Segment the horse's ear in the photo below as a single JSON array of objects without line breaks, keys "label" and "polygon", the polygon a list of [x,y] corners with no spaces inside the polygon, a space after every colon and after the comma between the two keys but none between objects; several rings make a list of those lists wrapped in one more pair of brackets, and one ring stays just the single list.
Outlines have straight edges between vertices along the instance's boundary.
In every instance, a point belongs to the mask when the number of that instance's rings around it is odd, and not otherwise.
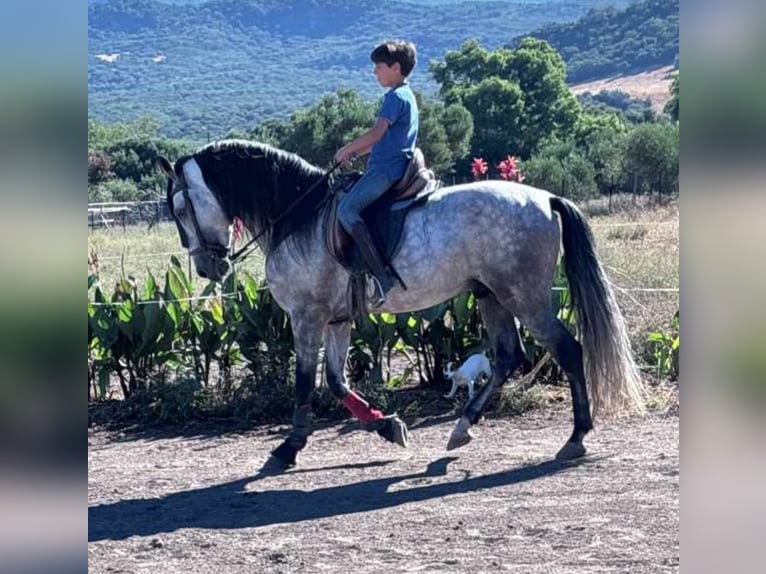
[{"label": "horse's ear", "polygon": [[168,177],[175,181],[177,178],[174,171],[172,166],[168,159],[163,156],[159,156],[158,160],[163,171]]}]

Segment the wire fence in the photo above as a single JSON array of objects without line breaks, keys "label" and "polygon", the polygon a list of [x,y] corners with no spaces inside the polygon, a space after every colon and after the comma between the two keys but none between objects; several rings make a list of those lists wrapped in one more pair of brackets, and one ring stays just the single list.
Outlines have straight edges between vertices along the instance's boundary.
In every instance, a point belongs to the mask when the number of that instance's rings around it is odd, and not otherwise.
[{"label": "wire fence", "polygon": [[170,221],[170,214],[165,201],[160,199],[152,201],[118,202],[111,202],[89,203],[87,209],[89,230],[93,230],[98,228],[107,229],[120,228],[124,231],[128,226],[142,224],[156,224],[162,221]]},{"label": "wire fence", "polygon": [[139,252],[133,253],[126,253],[122,255],[106,256],[98,256],[99,261],[113,261],[132,258],[155,258],[177,256],[187,256],[188,252],[184,250],[156,253],[143,253]]},{"label": "wire fence", "polygon": [[[133,305],[153,305],[176,302],[188,302],[209,300],[214,299],[235,298],[238,293],[224,293],[217,294],[194,296],[183,298],[178,298],[158,300],[130,301],[98,302],[89,301],[89,304],[98,307],[104,307],[117,306],[129,303]],[[630,288],[624,288],[613,284],[612,287],[620,293],[659,293],[680,294],[680,288],[642,288],[638,287]],[[556,291],[561,292],[568,291],[568,287],[553,287],[551,291]],[[257,288],[258,291],[265,291],[269,289],[268,285]]]}]

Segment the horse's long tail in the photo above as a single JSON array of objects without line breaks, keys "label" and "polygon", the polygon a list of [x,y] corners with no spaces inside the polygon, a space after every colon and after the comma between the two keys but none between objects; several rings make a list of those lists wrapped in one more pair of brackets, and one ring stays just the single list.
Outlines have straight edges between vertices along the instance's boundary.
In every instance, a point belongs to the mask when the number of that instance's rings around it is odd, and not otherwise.
[{"label": "horse's long tail", "polygon": [[562,240],[564,248],[564,262],[569,284],[570,296],[576,315],[583,348],[585,375],[592,399],[594,416],[598,413],[609,416],[629,407],[642,412],[644,408],[642,382],[632,355],[631,347],[624,321],[596,252],[594,240],[590,229],[581,211],[571,201],[555,196],[550,199],[552,209],[560,214],[562,223]]}]

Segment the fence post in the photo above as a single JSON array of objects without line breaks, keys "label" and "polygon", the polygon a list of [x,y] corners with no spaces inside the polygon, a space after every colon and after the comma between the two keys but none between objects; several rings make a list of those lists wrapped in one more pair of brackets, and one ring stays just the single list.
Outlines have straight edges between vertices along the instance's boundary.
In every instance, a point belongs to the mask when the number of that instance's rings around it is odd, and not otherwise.
[{"label": "fence post", "polygon": [[658,185],[657,183],[658,191],[658,205],[662,206],[662,173],[659,173],[658,176]]}]

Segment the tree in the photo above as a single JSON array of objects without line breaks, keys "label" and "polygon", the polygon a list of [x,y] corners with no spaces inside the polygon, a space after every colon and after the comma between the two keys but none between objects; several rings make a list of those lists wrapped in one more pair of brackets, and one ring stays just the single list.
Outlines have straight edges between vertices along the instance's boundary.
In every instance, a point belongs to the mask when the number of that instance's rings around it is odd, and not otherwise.
[{"label": "tree", "polygon": [[[271,119],[260,123],[250,135],[252,139],[270,144],[298,154],[316,165],[326,166],[332,163],[335,152],[349,141],[373,126],[380,103],[364,101],[355,90],[340,90],[336,94],[325,96],[309,108],[293,113],[288,120]],[[445,105],[416,94],[420,115],[418,145],[423,150],[428,166],[437,173],[448,174],[454,169],[455,162],[468,154],[473,125],[470,113],[460,104]]]},{"label": "tree", "polygon": [[452,104],[445,107],[442,114],[442,122],[447,136],[447,140],[453,156],[453,161],[457,161],[466,157],[470,151],[470,145],[474,130],[474,124],[473,119],[469,111],[462,104]]},{"label": "tree", "polygon": [[157,160],[160,155],[171,158],[178,158],[191,152],[191,146],[184,142],[162,138],[149,138],[133,136],[114,143],[105,148],[104,152],[109,156],[112,166],[112,170],[117,178],[134,182],[141,191],[141,195],[150,198],[160,197],[165,193],[166,178],[158,168]]},{"label": "tree", "polygon": [[525,111],[521,124],[522,136],[524,146],[518,150],[522,157],[534,153],[545,138],[554,137],[565,139],[571,135],[581,110],[579,102],[566,83],[566,69],[562,56],[545,41],[526,37],[513,52],[509,62],[509,69],[524,95]]},{"label": "tree", "polygon": [[88,151],[88,186],[97,185],[115,176],[111,170],[111,163],[110,158],[102,151],[99,150],[95,151]]},{"label": "tree", "polygon": [[448,174],[453,172],[457,161],[466,157],[470,149],[470,142],[473,132],[473,121],[469,112],[461,104],[453,104],[446,107],[442,104],[433,100],[428,100],[417,94],[420,120],[419,125],[418,146],[423,151],[427,165],[438,175],[444,177]]},{"label": "tree", "polygon": [[638,184],[642,181],[652,189],[656,189],[661,184],[660,191],[675,189],[677,185],[679,158],[679,132],[677,127],[669,124],[655,123],[657,124],[642,124],[634,128],[627,136],[626,141],[624,166],[626,171],[634,176],[634,190],[638,189]]},{"label": "tree", "polygon": [[292,129],[292,124],[287,120],[276,118],[270,118],[260,123],[256,127],[248,136],[249,139],[271,145],[275,147],[283,147],[287,141]]},{"label": "tree", "polygon": [[463,104],[473,116],[474,128],[474,136],[472,142],[471,155],[475,157],[485,157],[493,164],[509,153],[526,147],[521,137],[523,118],[525,107],[524,97],[518,84],[508,81],[496,76],[492,76],[481,81],[477,84],[462,90],[461,97]]},{"label": "tree", "polygon": [[332,95],[326,95],[308,109],[296,111],[291,115],[287,126],[276,122],[269,123],[263,128],[258,127],[256,131],[262,132],[267,128],[272,130],[270,135],[279,141],[279,146],[287,150],[298,154],[310,162],[320,166],[328,166],[332,163],[335,152],[347,142],[368,130],[374,123],[377,105],[363,100],[355,90],[343,89]]},{"label": "tree", "polygon": [[106,124],[97,122],[92,120],[88,120],[88,150],[103,150],[121,141],[129,139],[150,139],[158,136],[158,126],[156,121],[152,118],[148,116],[144,116],[131,123],[122,123]]},{"label": "tree", "polygon": [[468,40],[461,47],[459,51],[446,51],[444,62],[435,61],[430,64],[429,68],[435,80],[440,86],[440,95],[448,102],[459,98],[459,89],[479,82],[487,77],[505,75],[505,68],[511,52],[503,48],[493,51],[489,51],[481,46],[477,40]]},{"label": "tree", "polygon": [[571,134],[580,111],[580,105],[565,83],[566,70],[563,59],[547,42],[526,37],[515,50],[501,48],[490,52],[475,41],[465,42],[459,51],[446,52],[444,62],[433,62],[430,69],[440,87],[440,93],[447,103],[462,103],[474,118],[474,131],[471,150],[471,156],[482,156],[494,163],[509,153],[527,158],[538,149],[545,138],[554,137],[564,139]]},{"label": "tree", "polygon": [[[108,200],[123,201],[161,197],[165,192],[166,179],[157,166],[157,159],[160,154],[170,158],[178,158],[192,151],[192,145],[187,142],[169,139],[159,136],[156,122],[151,117],[144,117],[131,124],[102,124],[88,120],[88,173],[89,201],[101,201]],[[115,183],[115,181],[130,182],[130,185]]]},{"label": "tree", "polygon": [[523,163],[521,170],[527,180],[524,182],[567,198],[580,201],[594,196],[598,193],[595,179],[596,173],[592,163],[578,151],[573,142],[550,142],[531,158]]},{"label": "tree", "polygon": [[623,164],[627,129],[625,124],[616,113],[607,112],[593,114],[585,113],[581,115],[576,126],[574,140],[577,147],[588,161],[593,165],[595,172],[595,179],[601,192],[611,192],[613,184],[620,184],[623,179]]},{"label": "tree", "polygon": [[585,110],[592,112],[618,111],[628,122],[635,123],[652,122],[657,121],[657,115],[654,111],[649,98],[640,99],[631,97],[628,93],[620,90],[603,90],[596,94],[587,92],[577,97]]},{"label": "tree", "polygon": [[129,180],[114,179],[100,183],[89,190],[89,202],[105,202],[110,201],[121,202],[136,201],[145,199],[144,194],[140,191],[135,183]]},{"label": "tree", "polygon": [[663,110],[670,118],[674,122],[679,122],[680,86],[680,70],[676,70],[674,73],[672,82],[669,91],[671,97],[665,105]]}]

